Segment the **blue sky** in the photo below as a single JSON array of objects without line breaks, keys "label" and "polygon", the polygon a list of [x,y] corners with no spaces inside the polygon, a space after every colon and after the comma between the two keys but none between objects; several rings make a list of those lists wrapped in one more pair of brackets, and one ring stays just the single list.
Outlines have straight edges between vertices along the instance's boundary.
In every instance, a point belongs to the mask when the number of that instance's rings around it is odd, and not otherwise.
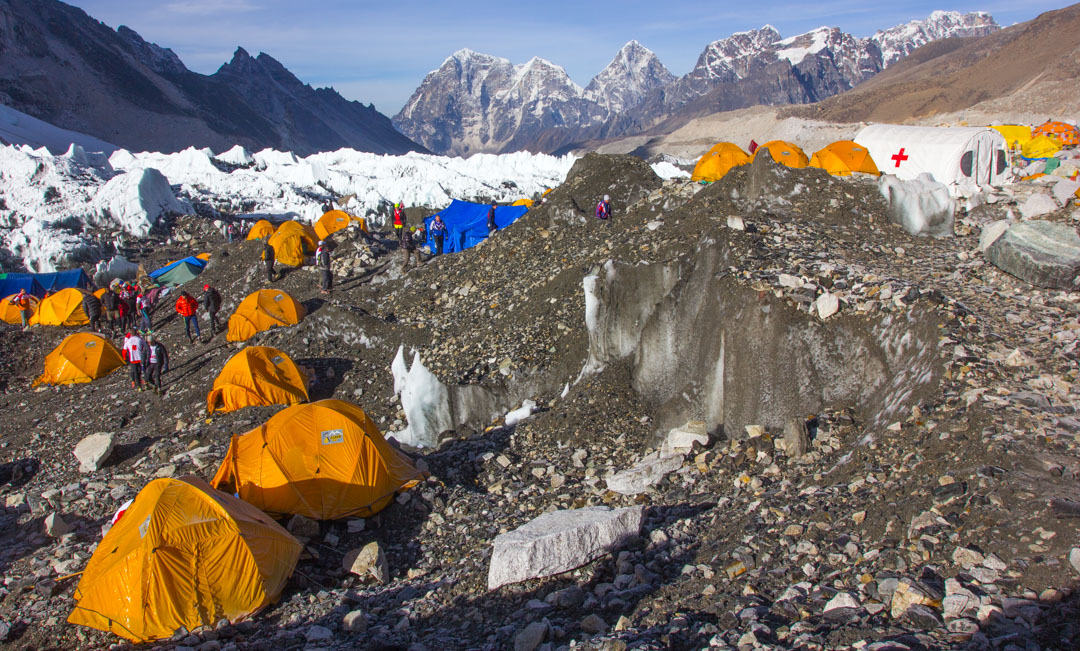
[{"label": "blue sky", "polygon": [[850,0],[742,2],[587,0],[520,3],[509,0],[477,0],[470,2],[402,0],[375,3],[339,0],[67,0],[111,27],[126,25],[151,42],[173,49],[189,69],[208,75],[230,59],[237,45],[254,55],[262,51],[274,57],[305,82],[317,87],[331,86],[347,98],[373,104],[390,117],[398,111],[426,75],[457,49],[467,48],[522,63],[537,55],[564,67],[575,82],[584,85],[607,64],[626,41],[635,39],[652,50],[675,75],[688,73],[706,44],[734,33],[772,23],[786,38],[826,24],[860,36],[928,15],[936,9],[990,12],[1002,26],[1029,20],[1042,12],[1068,6],[1059,0],[990,0],[986,2],[963,0],[946,5],[931,1],[884,3]]}]

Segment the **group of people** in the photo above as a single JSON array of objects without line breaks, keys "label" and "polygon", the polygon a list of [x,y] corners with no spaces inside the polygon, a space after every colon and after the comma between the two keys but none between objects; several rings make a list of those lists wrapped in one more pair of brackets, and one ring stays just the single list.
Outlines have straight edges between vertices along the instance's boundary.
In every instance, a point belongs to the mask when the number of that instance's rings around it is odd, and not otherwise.
[{"label": "group of people", "polygon": [[145,333],[145,337],[140,331],[127,331],[121,349],[123,360],[128,364],[132,388],[141,392],[147,387],[159,396],[162,392],[162,373],[169,371],[169,360],[167,348],[153,333]]},{"label": "group of people", "polygon": [[107,287],[100,297],[91,292],[86,292],[83,297],[82,308],[88,319],[91,329],[104,333],[104,324],[108,325],[110,336],[115,336],[118,329],[122,331],[135,328],[137,324],[145,331],[151,330],[152,325],[150,313],[152,302],[149,292],[149,287],[145,290],[136,283],[125,283],[115,282]]}]

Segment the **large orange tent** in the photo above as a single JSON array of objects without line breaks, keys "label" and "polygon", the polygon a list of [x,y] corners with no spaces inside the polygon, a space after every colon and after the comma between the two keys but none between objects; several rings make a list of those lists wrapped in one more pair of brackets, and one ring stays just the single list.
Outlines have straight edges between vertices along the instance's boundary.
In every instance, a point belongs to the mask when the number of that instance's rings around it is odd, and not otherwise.
[{"label": "large orange tent", "polygon": [[1075,146],[1080,145],[1080,130],[1075,126],[1067,123],[1054,121],[1049,121],[1032,130],[1032,138],[1042,135],[1053,137],[1061,144],[1067,146]]},{"label": "large orange tent", "polygon": [[760,145],[755,151],[754,156],[755,157],[765,151],[769,152],[775,162],[794,168],[803,168],[808,166],[809,160],[805,153],[796,145],[785,141],[773,140]]},{"label": "large orange tent", "polygon": [[[0,300],[0,320],[10,324],[21,325],[22,323],[20,311],[12,301],[17,294],[13,294]],[[29,314],[30,319],[36,311],[40,301],[37,297],[31,294],[27,294],[30,305]]]},{"label": "large orange tent", "polygon": [[230,358],[216,378],[207,398],[208,413],[229,412],[248,406],[266,406],[279,404],[289,405],[308,400],[307,376],[284,352],[270,347],[248,346]]},{"label": "large orange tent", "polygon": [[93,333],[80,332],[69,335],[54,349],[45,358],[43,374],[33,382],[33,386],[44,384],[56,385],[78,383],[87,383],[106,375],[125,365],[121,352],[111,341]]},{"label": "large orange tent", "polygon": [[299,266],[303,264],[305,255],[314,254],[317,244],[317,236],[312,228],[295,221],[289,221],[282,224],[269,239],[269,244],[274,248],[276,260],[283,264],[294,266]]},{"label": "large orange tent", "polygon": [[370,517],[389,504],[398,491],[411,487],[424,478],[424,473],[413,466],[409,459],[387,443],[372,420],[356,405],[336,400],[322,400],[311,404],[294,405],[280,411],[261,426],[242,435],[233,436],[228,451],[212,482],[216,488],[231,493],[275,517],[297,514],[316,519],[337,519],[345,517]]},{"label": "large orange tent", "polygon": [[750,162],[751,158],[747,153],[735,144],[728,142],[719,142],[701,157],[695,166],[691,179],[693,181],[699,181],[714,182],[720,179],[733,168]]},{"label": "large orange tent", "polygon": [[236,623],[276,600],[294,569],[303,545],[260,510],[231,495],[216,490],[195,476],[157,479],[144,486],[121,517],[104,536],[88,562],[75,591],[76,604],[68,622],[112,632],[137,644],[172,637],[177,630],[215,626],[221,619]]},{"label": "large orange tent", "polygon": [[229,319],[227,341],[246,341],[257,333],[274,327],[296,325],[306,316],[306,310],[303,305],[286,292],[274,289],[262,289],[249,295],[243,299]]},{"label": "large orange tent", "polygon": [[81,290],[73,288],[66,288],[48,296],[41,300],[35,313],[30,320],[30,325],[69,326],[88,325],[89,320],[82,307],[82,302],[84,295]]},{"label": "large orange tent", "polygon": [[264,219],[258,221],[252,226],[247,235],[246,240],[260,240],[271,236],[274,232],[274,225],[269,221]]},{"label": "large orange tent", "polygon": [[848,176],[855,172],[876,175],[880,175],[881,173],[866,148],[850,140],[842,140],[830,144],[815,153],[807,166],[823,169],[834,175],[843,176]]},{"label": "large orange tent", "polygon": [[314,232],[319,240],[324,240],[332,234],[349,226],[352,219],[350,215],[340,210],[333,210],[323,214],[314,224]]}]

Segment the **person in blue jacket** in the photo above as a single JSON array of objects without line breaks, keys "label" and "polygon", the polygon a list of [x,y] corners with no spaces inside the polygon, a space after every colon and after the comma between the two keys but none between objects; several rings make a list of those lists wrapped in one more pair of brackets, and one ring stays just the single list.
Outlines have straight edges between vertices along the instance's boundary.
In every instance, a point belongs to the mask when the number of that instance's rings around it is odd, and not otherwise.
[{"label": "person in blue jacket", "polygon": [[611,215],[610,196],[605,194],[603,198],[597,205],[595,214],[596,218],[604,220],[609,219]]}]

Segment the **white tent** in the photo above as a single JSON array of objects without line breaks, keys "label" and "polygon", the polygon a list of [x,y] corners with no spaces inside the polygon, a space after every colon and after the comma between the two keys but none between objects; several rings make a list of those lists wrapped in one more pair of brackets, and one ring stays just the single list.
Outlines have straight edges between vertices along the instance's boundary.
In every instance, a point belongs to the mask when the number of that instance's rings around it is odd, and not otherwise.
[{"label": "white tent", "polygon": [[881,124],[873,124],[862,129],[855,137],[855,142],[866,147],[882,173],[895,175],[902,180],[913,180],[923,173],[930,173],[937,182],[945,183],[953,195],[967,195],[978,191],[979,186],[997,186],[1007,181],[1010,175],[1006,152],[1007,144],[1000,133],[988,127],[927,127]]}]

